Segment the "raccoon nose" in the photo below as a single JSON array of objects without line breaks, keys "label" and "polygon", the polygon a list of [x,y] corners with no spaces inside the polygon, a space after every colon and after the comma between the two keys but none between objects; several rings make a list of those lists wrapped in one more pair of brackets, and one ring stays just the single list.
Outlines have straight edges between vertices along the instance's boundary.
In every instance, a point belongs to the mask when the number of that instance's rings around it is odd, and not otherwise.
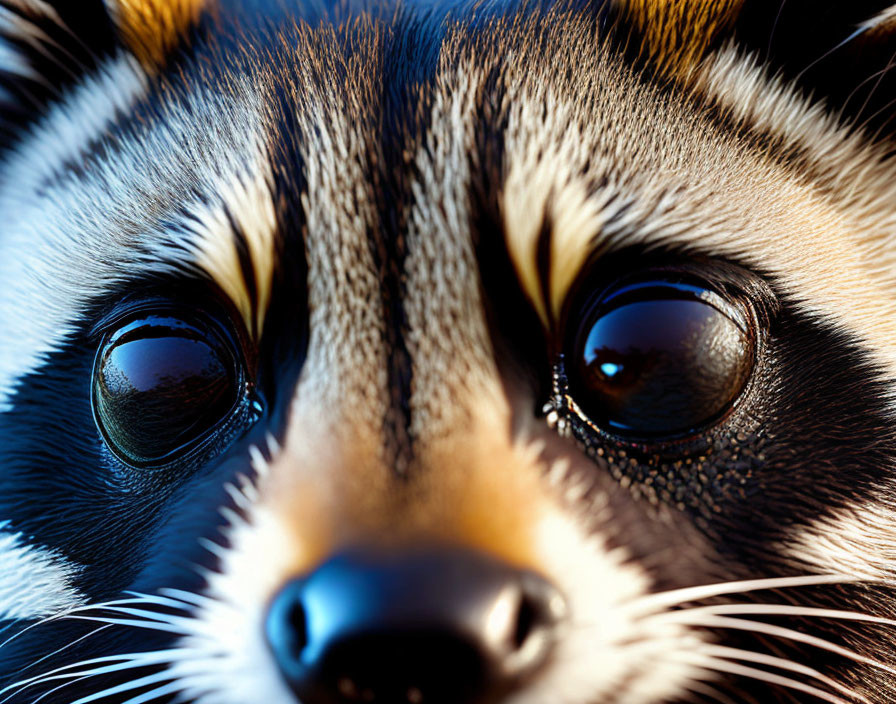
[{"label": "raccoon nose", "polygon": [[275,598],[269,610],[266,624],[267,638],[282,673],[302,704],[346,704],[353,702],[380,704],[484,704],[495,702],[526,681],[547,661],[566,610],[565,600],[555,588],[536,574],[506,565],[481,554],[453,547],[407,555],[381,555],[359,552],[344,553],[323,564],[308,576],[288,583]]}]

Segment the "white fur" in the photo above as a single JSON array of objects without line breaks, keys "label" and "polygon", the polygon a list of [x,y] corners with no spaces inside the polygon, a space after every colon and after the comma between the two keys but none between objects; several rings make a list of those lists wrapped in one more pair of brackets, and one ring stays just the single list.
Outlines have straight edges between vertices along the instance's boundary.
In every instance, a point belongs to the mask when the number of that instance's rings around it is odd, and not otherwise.
[{"label": "white fur", "polygon": [[54,551],[28,545],[22,533],[14,533],[3,529],[6,524],[0,522],[0,620],[41,618],[71,609],[84,603],[83,597],[71,584],[72,578],[81,570]]},{"label": "white fur", "polygon": [[[781,552],[818,571],[827,573],[836,572],[876,581],[881,580],[891,583],[896,579],[896,502],[893,494],[882,492],[873,497],[866,497],[857,505],[840,509],[818,517],[802,528],[780,546]],[[895,487],[889,486],[890,492]]]},{"label": "white fur", "polygon": [[173,664],[167,673],[176,682],[184,697],[202,704],[246,704],[250,702],[268,702],[272,704],[293,701],[264,639],[264,618],[269,600],[276,591],[292,557],[287,547],[294,543],[273,514],[264,507],[252,503],[248,521],[231,514],[231,524],[226,533],[232,548],[221,552],[223,556],[221,571],[209,575],[208,599],[204,599],[189,622],[192,633],[181,640],[179,646],[190,649],[194,654]]},{"label": "white fur", "polygon": [[571,615],[567,628],[561,633],[551,665],[524,689],[509,698],[507,704],[579,704],[586,701],[603,701],[615,694],[620,702],[643,704],[668,701],[685,693],[689,684],[702,678],[692,667],[676,660],[672,655],[682,649],[693,648],[704,641],[697,633],[681,627],[648,626],[625,611],[624,605],[647,593],[650,584],[638,566],[628,561],[624,549],[608,550],[599,535],[592,536],[566,512],[558,511],[547,516],[537,528],[539,559],[546,575],[556,583],[566,597]]},{"label": "white fur", "polygon": [[454,70],[446,61],[431,111],[431,129],[417,151],[415,163],[420,178],[411,185],[414,198],[406,216],[409,223],[405,269],[407,280],[404,304],[408,322],[406,342],[413,366],[414,387],[411,402],[411,436],[425,438],[451,432],[459,421],[458,414],[464,412],[456,399],[468,395],[502,393],[496,389],[497,370],[484,316],[484,304],[478,284],[477,262],[469,230],[471,216],[469,154],[474,147],[475,132],[473,104],[483,78],[478,71]]},{"label": "white fur", "polygon": [[[374,209],[372,192],[364,166],[369,146],[359,125],[370,118],[365,112],[375,103],[361,94],[343,103],[337,85],[315,88],[310,77],[308,85],[299,89],[306,93],[300,127],[308,192],[295,195],[301,197],[306,219],[305,245],[308,270],[308,299],[310,336],[303,374],[293,396],[297,399],[314,399],[332,409],[351,408],[351,417],[345,421],[362,428],[382,421],[388,384],[383,346],[384,333],[380,302],[382,282],[373,259],[367,230],[381,227]],[[301,55],[297,62],[304,67],[313,61]],[[327,48],[321,49],[322,60],[326,62]],[[354,66],[351,70],[360,74],[362,69]]]}]

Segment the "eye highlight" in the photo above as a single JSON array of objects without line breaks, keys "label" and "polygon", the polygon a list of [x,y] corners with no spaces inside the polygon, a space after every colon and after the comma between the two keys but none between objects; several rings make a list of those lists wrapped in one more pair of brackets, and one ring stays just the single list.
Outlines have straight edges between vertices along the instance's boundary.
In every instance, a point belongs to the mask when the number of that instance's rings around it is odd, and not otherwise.
[{"label": "eye highlight", "polygon": [[700,282],[653,279],[620,284],[586,300],[582,313],[567,324],[572,328],[566,351],[571,395],[589,420],[609,433],[638,438],[669,438],[690,434],[719,420],[741,395],[751,374],[755,353],[753,328],[748,313]]},{"label": "eye highlight", "polygon": [[93,405],[96,424],[108,446],[123,462],[136,467],[160,465],[200,444],[219,423],[230,416],[240,400],[244,385],[244,375],[236,346],[217,325],[199,316],[186,318],[159,313],[144,315],[121,326],[105,338],[98,353],[93,375]]}]

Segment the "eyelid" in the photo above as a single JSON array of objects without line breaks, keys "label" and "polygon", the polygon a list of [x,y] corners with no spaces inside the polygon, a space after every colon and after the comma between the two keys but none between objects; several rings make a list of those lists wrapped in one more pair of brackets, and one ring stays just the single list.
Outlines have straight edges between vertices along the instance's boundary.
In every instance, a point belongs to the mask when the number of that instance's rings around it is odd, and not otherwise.
[{"label": "eyelid", "polygon": [[169,310],[174,307],[172,303],[161,297],[134,297],[124,299],[113,304],[90,328],[88,334],[89,338],[98,342],[102,338],[109,334],[115,329],[122,326],[126,320],[133,318],[142,313],[160,312],[166,310],[166,303]]},{"label": "eyelid", "polygon": [[[619,299],[631,297],[640,292],[646,294],[661,287],[665,293],[672,287],[684,293],[690,293],[693,298],[713,307],[726,315],[746,334],[750,334],[754,326],[743,306],[732,300],[730,293],[721,293],[710,287],[709,283],[698,283],[687,278],[677,281],[672,278],[664,280],[664,285],[660,286],[657,280],[638,280],[618,286],[618,282],[605,289],[594,297],[595,302],[582,309],[590,314],[593,310],[593,306],[599,305],[608,309],[617,307]],[[648,278],[652,273],[649,269],[645,274]],[[645,299],[650,298],[645,294]]]},{"label": "eyelid", "polygon": [[186,275],[181,278],[161,280],[122,280],[108,293],[87,332],[88,340],[96,343],[112,329],[128,318],[135,317],[143,312],[195,310],[199,313],[227,321],[227,326],[233,329],[244,347],[247,334],[244,330],[244,324],[229,297],[222,292],[216,282],[202,275]]}]

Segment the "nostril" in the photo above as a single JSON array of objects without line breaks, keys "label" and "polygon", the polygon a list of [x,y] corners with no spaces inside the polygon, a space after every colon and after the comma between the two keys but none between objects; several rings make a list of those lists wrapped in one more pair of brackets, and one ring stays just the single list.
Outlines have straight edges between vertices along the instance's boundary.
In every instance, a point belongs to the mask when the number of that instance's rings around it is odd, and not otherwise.
[{"label": "nostril", "polygon": [[557,636],[557,627],[566,617],[566,601],[557,589],[544,580],[531,573],[522,575],[517,587],[515,609],[505,641],[509,646],[503,659],[502,670],[508,675],[519,677],[537,668],[545,659],[550,651]]},{"label": "nostril", "polygon": [[291,605],[287,613],[286,618],[289,630],[292,636],[289,643],[290,654],[297,660],[301,659],[302,653],[308,645],[307,618],[306,612],[304,606],[300,600],[296,600]]},{"label": "nostril", "polygon": [[513,635],[513,645],[515,650],[520,650],[532,634],[536,629],[539,621],[539,607],[529,595],[524,592],[522,593],[517,611],[515,629]]},{"label": "nostril", "polygon": [[273,602],[267,616],[265,627],[268,642],[277,660],[287,677],[300,677],[304,672],[304,658],[306,649],[309,645],[308,620],[303,598],[304,585],[300,582],[294,582],[281,592]]}]

